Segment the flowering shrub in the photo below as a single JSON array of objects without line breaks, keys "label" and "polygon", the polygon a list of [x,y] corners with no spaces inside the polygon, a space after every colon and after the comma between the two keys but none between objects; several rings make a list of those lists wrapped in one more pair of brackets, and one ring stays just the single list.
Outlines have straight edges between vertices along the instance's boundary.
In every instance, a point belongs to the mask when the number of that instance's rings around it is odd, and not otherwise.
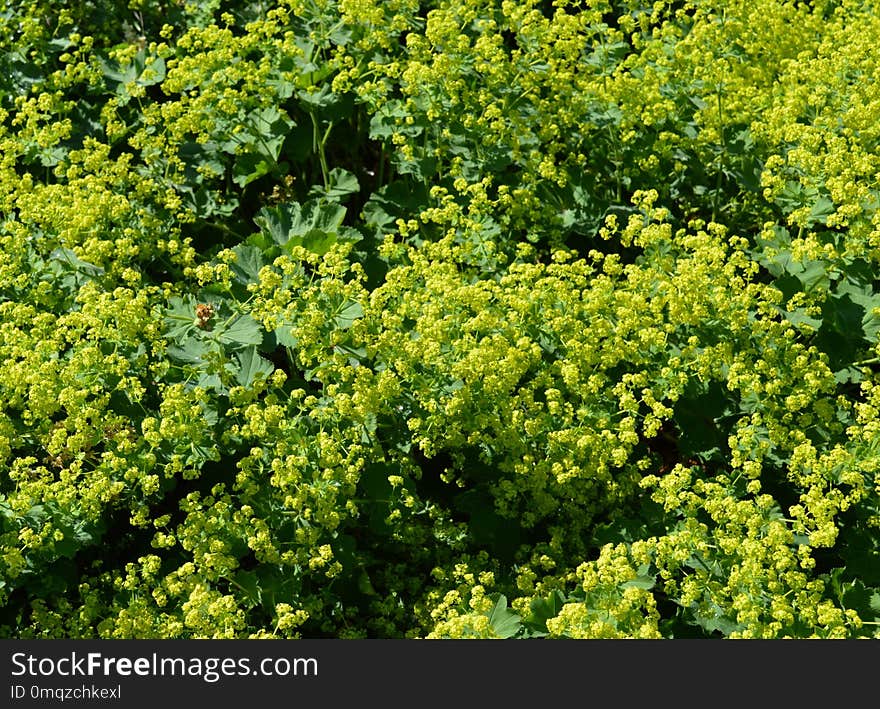
[{"label": "flowering shrub", "polygon": [[78,4],[8,1],[0,15],[0,629],[6,637],[146,638],[267,637],[729,638],[874,637],[880,617],[880,280],[880,138],[876,83],[880,21],[870,4],[852,0],[619,1],[385,0],[142,3],[105,0]]}]

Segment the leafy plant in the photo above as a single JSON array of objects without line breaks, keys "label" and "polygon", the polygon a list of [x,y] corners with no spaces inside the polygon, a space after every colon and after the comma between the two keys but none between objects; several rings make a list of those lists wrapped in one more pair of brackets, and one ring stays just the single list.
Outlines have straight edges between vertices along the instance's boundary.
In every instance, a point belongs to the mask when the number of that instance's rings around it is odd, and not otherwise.
[{"label": "leafy plant", "polygon": [[249,637],[712,638],[875,637],[880,609],[877,567],[880,286],[877,102],[873,92],[880,21],[864,2],[468,2],[406,0],[137,3],[7,2],[0,11],[0,614],[0,630],[14,637]]}]

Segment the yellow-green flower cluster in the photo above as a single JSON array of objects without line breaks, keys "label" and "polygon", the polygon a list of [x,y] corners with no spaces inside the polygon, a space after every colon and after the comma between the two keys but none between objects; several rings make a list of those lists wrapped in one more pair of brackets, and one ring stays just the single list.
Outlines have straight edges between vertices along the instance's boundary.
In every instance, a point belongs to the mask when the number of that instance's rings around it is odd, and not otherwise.
[{"label": "yellow-green flower cluster", "polygon": [[5,634],[21,637],[444,637],[655,638],[694,635],[751,638],[872,636],[875,625],[880,507],[880,388],[876,371],[880,325],[877,104],[872,81],[880,64],[874,8],[857,0],[692,2],[368,0],[218,3],[107,3],[109,15],[42,0],[11,5],[0,17],[0,592]]}]

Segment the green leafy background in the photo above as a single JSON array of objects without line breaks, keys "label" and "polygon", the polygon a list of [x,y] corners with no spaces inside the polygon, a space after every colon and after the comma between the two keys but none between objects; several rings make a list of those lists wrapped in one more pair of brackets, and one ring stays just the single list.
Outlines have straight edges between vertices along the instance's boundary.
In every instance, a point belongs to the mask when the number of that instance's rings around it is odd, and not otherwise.
[{"label": "green leafy background", "polygon": [[875,637],[880,615],[880,387],[880,253],[877,8],[855,0],[613,1],[300,0],[184,2],[5,0],[0,8],[0,630],[8,637],[852,638]]}]

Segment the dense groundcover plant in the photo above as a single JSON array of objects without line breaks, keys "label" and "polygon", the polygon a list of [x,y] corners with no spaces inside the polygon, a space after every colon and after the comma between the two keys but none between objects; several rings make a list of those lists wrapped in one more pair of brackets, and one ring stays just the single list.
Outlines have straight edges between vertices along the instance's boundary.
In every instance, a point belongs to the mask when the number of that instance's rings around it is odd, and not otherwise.
[{"label": "dense groundcover plant", "polygon": [[880,619],[880,107],[877,101],[880,19],[875,3],[858,1],[423,0],[131,1],[2,0],[0,21],[0,634],[18,638],[498,637],[502,638],[875,637]]}]

